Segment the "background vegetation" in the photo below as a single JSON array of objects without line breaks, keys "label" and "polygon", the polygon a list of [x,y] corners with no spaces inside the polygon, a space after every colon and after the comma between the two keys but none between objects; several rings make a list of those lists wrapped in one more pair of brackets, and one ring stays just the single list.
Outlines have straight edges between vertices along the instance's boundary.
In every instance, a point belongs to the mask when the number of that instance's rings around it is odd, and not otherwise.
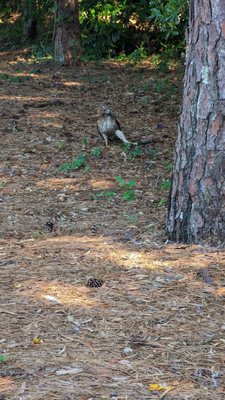
[{"label": "background vegetation", "polygon": [[[141,59],[155,52],[163,50],[178,55],[184,47],[184,33],[188,11],[188,0],[123,0],[119,1],[111,0],[106,1],[90,0],[80,0],[80,20],[83,45],[84,49],[83,54],[84,59],[99,59],[109,57],[122,57],[130,56],[135,60]],[[52,39],[54,27],[54,18],[55,4],[54,0],[34,0],[8,1],[2,0],[0,4],[0,48],[3,50],[32,45],[34,51],[40,54],[48,52],[52,54]]]}]

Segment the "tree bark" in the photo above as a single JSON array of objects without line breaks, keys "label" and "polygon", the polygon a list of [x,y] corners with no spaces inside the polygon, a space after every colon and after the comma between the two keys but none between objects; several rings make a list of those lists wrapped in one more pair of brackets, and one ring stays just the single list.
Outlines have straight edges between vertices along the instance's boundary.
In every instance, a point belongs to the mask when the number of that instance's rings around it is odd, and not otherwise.
[{"label": "tree bark", "polygon": [[80,64],[81,58],[81,39],[80,34],[79,11],[79,7],[78,0],[55,0],[55,23],[53,39],[54,43],[54,60],[62,65],[70,65],[75,62],[77,65]]},{"label": "tree bark", "polygon": [[215,243],[225,242],[225,0],[190,0],[189,27],[187,38],[186,69],[185,68],[183,98],[177,139],[175,149],[175,158],[173,174],[173,179],[170,197],[167,224],[168,235],[172,240],[188,243],[211,239]]}]

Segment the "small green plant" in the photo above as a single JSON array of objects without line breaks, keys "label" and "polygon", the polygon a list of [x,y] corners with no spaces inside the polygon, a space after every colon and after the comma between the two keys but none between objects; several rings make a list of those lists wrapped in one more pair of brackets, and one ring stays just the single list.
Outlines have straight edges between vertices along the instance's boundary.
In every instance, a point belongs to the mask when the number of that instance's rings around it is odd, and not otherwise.
[{"label": "small green plant", "polygon": [[128,156],[128,159],[131,160],[135,159],[137,157],[142,156],[144,152],[142,147],[138,145],[133,146],[135,145],[129,143],[123,144],[122,143],[122,148]]},{"label": "small green plant", "polygon": [[145,230],[148,232],[153,232],[155,227],[155,224],[154,223],[150,223],[150,224],[146,226]]},{"label": "small green plant", "polygon": [[65,163],[59,166],[59,171],[67,173],[73,171],[82,167],[85,167],[86,155],[85,155],[82,153],[81,153],[70,163]]},{"label": "small green plant", "polygon": [[113,191],[108,191],[110,190],[106,191],[108,190],[97,193],[93,194],[92,197],[93,200],[99,200],[100,198],[104,198],[104,197],[108,198],[112,198],[115,194],[117,192]]},{"label": "small green plant", "polygon": [[4,354],[0,354],[0,362],[4,362],[8,359],[7,358]]},{"label": "small green plant", "polygon": [[166,171],[168,172],[172,172],[173,170],[173,163],[172,162],[168,162],[165,166]]},{"label": "small green plant", "polygon": [[57,146],[60,151],[65,151],[66,147],[66,145],[64,141],[61,141],[57,143]]},{"label": "small green plant", "polygon": [[135,179],[132,179],[128,182],[125,181],[124,178],[123,178],[120,176],[115,176],[115,180],[116,179],[118,183],[120,188],[131,188],[135,185],[136,181]]},{"label": "small green plant", "polygon": [[101,147],[98,147],[91,149],[91,155],[96,158],[100,158],[102,154],[103,150]]},{"label": "small green plant", "polygon": [[152,97],[148,95],[143,96],[141,97],[139,102],[143,105],[146,106],[150,103]]},{"label": "small green plant", "polygon": [[137,223],[138,221],[138,216],[134,214],[133,215],[131,214],[129,215],[125,215],[124,218],[125,220],[131,223]]},{"label": "small green plant", "polygon": [[82,141],[82,145],[87,146],[89,143],[89,139],[88,138],[84,138]]},{"label": "small green plant", "polygon": [[171,180],[165,180],[160,186],[160,188],[161,190],[166,189],[170,189],[171,185]]},{"label": "small green plant", "polygon": [[115,178],[117,181],[119,190],[123,189],[122,198],[123,200],[129,202],[135,199],[136,198],[136,194],[134,192],[133,188],[136,182],[136,180],[135,179],[131,179],[131,180],[127,182],[120,176],[115,176]]},{"label": "small green plant", "polygon": [[136,195],[133,190],[129,189],[130,190],[127,190],[123,193],[122,198],[125,201],[129,202],[135,199],[136,197]]},{"label": "small green plant", "polygon": [[39,239],[41,235],[41,232],[39,231],[33,231],[32,234],[32,238],[35,239]]},{"label": "small green plant", "polygon": [[4,74],[0,74],[0,80],[3,80],[14,83],[19,83],[30,79],[30,77],[28,76],[16,76]]},{"label": "small green plant", "polygon": [[148,152],[148,154],[149,158],[153,159],[157,156],[158,152],[156,149],[150,149]]},{"label": "small green plant", "polygon": [[0,189],[2,189],[6,186],[6,182],[2,181],[0,181]]},{"label": "small green plant", "polygon": [[164,206],[168,205],[167,204],[167,200],[163,198],[161,199],[160,200],[157,205],[158,208]]},{"label": "small green plant", "polygon": [[142,43],[142,45],[131,53],[128,57],[128,58],[131,62],[135,64],[141,61],[146,59],[148,56],[146,51],[143,45]]}]

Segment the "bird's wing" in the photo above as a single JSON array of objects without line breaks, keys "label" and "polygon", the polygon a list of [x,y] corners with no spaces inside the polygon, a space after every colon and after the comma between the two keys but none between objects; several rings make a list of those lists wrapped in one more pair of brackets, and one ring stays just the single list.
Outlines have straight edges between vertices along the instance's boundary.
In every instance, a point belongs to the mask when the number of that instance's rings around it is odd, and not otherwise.
[{"label": "bird's wing", "polygon": [[101,124],[98,119],[97,124],[97,130],[101,137],[103,137],[101,128]]},{"label": "bird's wing", "polygon": [[115,125],[115,130],[121,130],[121,127],[119,122],[116,116],[112,114],[111,117]]}]

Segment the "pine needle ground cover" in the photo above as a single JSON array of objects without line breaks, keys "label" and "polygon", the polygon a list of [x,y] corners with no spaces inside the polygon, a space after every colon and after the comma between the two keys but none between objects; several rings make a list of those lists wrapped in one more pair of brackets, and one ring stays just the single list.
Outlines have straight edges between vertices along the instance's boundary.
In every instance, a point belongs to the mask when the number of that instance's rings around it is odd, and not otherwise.
[{"label": "pine needle ground cover", "polygon": [[[166,243],[166,237],[164,232],[168,193],[181,92],[181,76],[172,68],[165,72],[156,70],[154,64],[147,62],[133,66],[118,62],[97,64],[89,63],[78,69],[59,69],[50,64],[34,64],[21,52],[12,54],[2,53],[0,66],[1,126],[0,197],[1,214],[0,235],[1,312],[0,345],[0,399],[47,400],[130,399],[205,400],[224,399],[224,337],[225,259],[223,250],[209,245],[189,246]],[[109,99],[129,140],[152,137],[152,142],[139,150],[118,145],[112,145],[106,150],[96,131],[96,114],[98,105]]]}]

